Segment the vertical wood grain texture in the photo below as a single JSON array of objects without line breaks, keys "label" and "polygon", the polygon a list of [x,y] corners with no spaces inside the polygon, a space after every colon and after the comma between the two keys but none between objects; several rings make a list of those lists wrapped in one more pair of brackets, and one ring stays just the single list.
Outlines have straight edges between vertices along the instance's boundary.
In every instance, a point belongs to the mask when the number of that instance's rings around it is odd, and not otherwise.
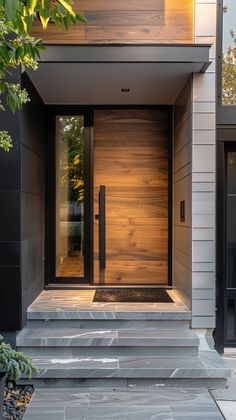
[{"label": "vertical wood grain texture", "polygon": [[95,213],[98,213],[98,194],[100,185],[106,185],[106,238],[107,246],[106,250],[107,264],[106,270],[99,272],[98,249],[98,222],[95,222],[95,281],[107,284],[166,284],[168,280],[168,115],[166,110],[148,109],[104,109],[95,111],[94,125],[95,145],[94,149]]},{"label": "vertical wood grain texture", "polygon": [[87,17],[88,24],[79,24],[71,28],[67,31],[57,31],[54,24],[50,23],[46,31],[42,29],[40,24],[36,20],[32,35],[43,38],[44,42],[51,43],[76,44],[129,42],[134,43],[140,43],[144,42],[155,43],[189,43],[193,42],[193,0],[122,0],[118,1],[112,0],[74,0],[74,9]]}]

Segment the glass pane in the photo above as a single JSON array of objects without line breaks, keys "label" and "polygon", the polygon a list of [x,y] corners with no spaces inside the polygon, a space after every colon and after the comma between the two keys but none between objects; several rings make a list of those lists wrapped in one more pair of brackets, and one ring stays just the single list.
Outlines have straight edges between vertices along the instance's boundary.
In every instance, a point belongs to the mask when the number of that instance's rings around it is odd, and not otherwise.
[{"label": "glass pane", "polygon": [[236,288],[236,152],[228,152],[227,157],[227,231],[226,254],[226,268],[227,288]]},{"label": "glass pane", "polygon": [[222,101],[224,105],[236,104],[236,0],[224,0],[223,5],[224,5],[223,12],[223,51],[222,74]]},{"label": "glass pane", "polygon": [[56,120],[56,277],[84,277],[84,240],[84,144],[84,116],[58,116]]},{"label": "glass pane", "polygon": [[236,339],[236,302],[235,298],[229,298],[227,302],[227,308],[226,327],[226,338],[229,339]]}]

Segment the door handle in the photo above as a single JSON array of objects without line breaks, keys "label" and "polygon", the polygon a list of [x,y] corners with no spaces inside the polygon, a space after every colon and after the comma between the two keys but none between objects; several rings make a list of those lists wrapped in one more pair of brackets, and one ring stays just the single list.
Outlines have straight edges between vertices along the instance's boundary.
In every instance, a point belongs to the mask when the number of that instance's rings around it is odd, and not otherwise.
[{"label": "door handle", "polygon": [[106,267],[106,189],[105,185],[101,185],[99,191],[99,218],[98,216],[99,223],[99,255],[100,269],[105,269]]}]

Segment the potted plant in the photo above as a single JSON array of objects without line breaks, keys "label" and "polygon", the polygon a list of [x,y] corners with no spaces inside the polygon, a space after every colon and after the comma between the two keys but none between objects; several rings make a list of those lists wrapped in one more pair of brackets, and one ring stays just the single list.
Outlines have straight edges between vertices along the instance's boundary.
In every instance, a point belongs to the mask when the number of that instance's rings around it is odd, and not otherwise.
[{"label": "potted plant", "polygon": [[4,342],[2,337],[0,334],[0,419],[3,411],[4,397],[4,392],[6,380],[7,379],[15,381],[20,379],[23,374],[30,378],[31,378],[33,372],[38,372],[38,368],[32,363],[32,358],[28,356],[21,352],[17,352],[16,350],[12,349],[11,345]]}]

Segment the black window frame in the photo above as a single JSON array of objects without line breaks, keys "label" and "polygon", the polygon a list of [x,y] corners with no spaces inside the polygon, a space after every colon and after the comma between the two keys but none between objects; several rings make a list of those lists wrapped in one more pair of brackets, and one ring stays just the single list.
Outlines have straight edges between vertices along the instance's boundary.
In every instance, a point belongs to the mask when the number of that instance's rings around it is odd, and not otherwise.
[{"label": "black window frame", "polygon": [[[60,284],[67,285],[93,284],[93,280],[93,190],[93,114],[90,107],[76,106],[52,106],[47,106],[47,124],[48,128],[47,145],[46,174],[46,196],[45,209],[46,207],[45,222],[46,231],[45,238],[45,253],[46,257],[45,268],[45,286],[56,285]],[[84,170],[85,176],[85,210],[84,215],[85,227],[84,236],[85,240],[84,247],[84,277],[57,277],[55,274],[55,202],[56,198],[55,173],[55,143],[56,139],[55,132],[55,123],[57,115],[84,115],[85,133],[85,141],[84,150],[85,166]]]},{"label": "black window frame", "polygon": [[217,287],[216,288],[216,305],[217,309],[216,314],[216,327],[214,336],[215,340],[216,348],[220,353],[223,353],[225,347],[236,346],[236,340],[226,339],[227,317],[227,300],[236,297],[236,289],[227,289],[226,278],[226,247],[227,209],[227,193],[226,189],[227,175],[227,151],[233,150],[236,151],[236,126],[218,126],[217,131],[217,245],[216,268]]}]

